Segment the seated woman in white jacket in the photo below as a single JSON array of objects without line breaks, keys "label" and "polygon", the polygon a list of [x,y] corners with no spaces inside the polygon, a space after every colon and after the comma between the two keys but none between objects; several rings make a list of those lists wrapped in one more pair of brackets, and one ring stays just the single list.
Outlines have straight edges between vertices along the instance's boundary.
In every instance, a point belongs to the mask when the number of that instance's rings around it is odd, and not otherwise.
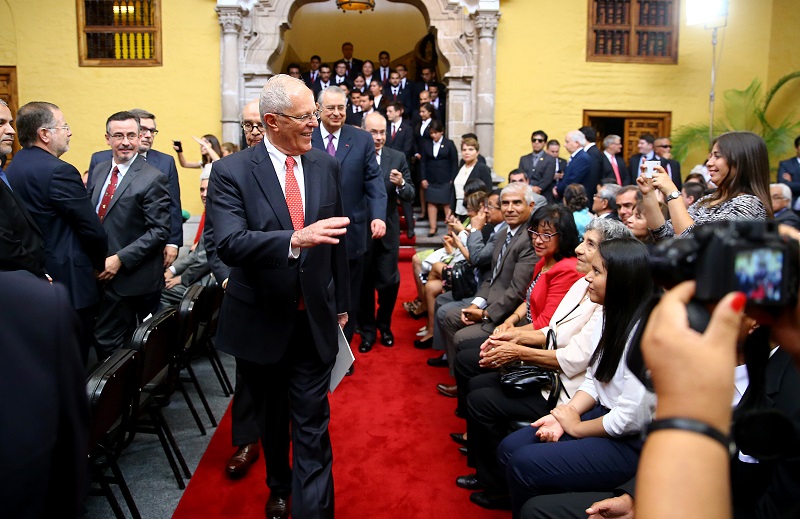
[{"label": "seated woman in white jacket", "polygon": [[614,310],[605,313],[598,345],[592,357],[583,383],[567,404],[559,405],[548,415],[506,437],[498,448],[498,462],[505,468],[514,517],[518,517],[522,505],[530,498],[543,494],[572,491],[610,490],[635,475],[642,443],[639,433],[652,418],[655,399],[628,368],[625,359],[630,340],[637,326],[643,309],[648,307],[655,291],[649,267],[647,248],[635,239],[617,239],[601,243],[590,272],[586,277],[590,299]]}]

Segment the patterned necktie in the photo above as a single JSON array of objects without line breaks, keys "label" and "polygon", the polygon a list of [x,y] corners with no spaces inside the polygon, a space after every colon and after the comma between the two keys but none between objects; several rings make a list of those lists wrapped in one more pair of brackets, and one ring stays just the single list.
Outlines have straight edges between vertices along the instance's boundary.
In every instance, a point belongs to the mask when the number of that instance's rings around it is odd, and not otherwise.
[{"label": "patterned necktie", "polygon": [[302,199],[298,183],[294,174],[294,167],[296,163],[295,159],[291,156],[287,156],[286,161],[285,193],[287,205],[290,214],[294,229],[299,230],[304,227],[304,213]]},{"label": "patterned necktie", "polygon": [[526,307],[526,318],[528,323],[532,322],[532,318],[530,302],[532,291],[536,283],[538,277],[534,278],[530,284],[526,293],[525,299]]},{"label": "patterned necktie", "polygon": [[328,143],[326,149],[327,153],[334,158],[336,154],[336,150],[333,144],[334,135],[329,133],[328,138]]},{"label": "patterned necktie", "polygon": [[495,267],[494,266],[491,282],[492,284],[498,275],[502,265],[502,261],[510,242],[512,238],[512,235],[509,228],[507,232],[505,240],[500,250]]},{"label": "patterned necktie", "polygon": [[111,173],[111,178],[102,198],[98,212],[98,216],[101,222],[104,220],[110,204],[118,184],[119,176],[119,169],[115,165]]}]

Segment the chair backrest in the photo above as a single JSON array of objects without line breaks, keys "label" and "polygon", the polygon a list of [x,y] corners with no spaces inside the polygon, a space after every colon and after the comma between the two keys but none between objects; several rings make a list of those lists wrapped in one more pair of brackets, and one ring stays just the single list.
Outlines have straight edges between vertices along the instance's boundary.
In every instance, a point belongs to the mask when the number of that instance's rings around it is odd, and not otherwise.
[{"label": "chair backrest", "polygon": [[139,374],[139,390],[150,390],[168,380],[168,376],[174,367],[182,347],[180,340],[176,307],[170,306],[160,311],[148,320],[140,324],[134,332],[129,345],[130,349],[140,352],[141,356],[141,368]]},{"label": "chair backrest", "polygon": [[216,332],[220,310],[225,292],[218,283],[215,281],[207,285],[205,295],[209,303],[207,311],[208,318],[203,327],[203,340],[213,337]]},{"label": "chair backrest", "polygon": [[89,452],[95,451],[98,444],[102,445],[107,454],[117,455],[121,449],[123,437],[131,412],[131,405],[138,388],[137,381],[140,355],[135,351],[123,348],[115,352],[95,369],[88,377],[87,386],[87,395],[90,405]]},{"label": "chair backrest", "polygon": [[190,350],[194,345],[198,339],[199,331],[205,308],[203,295],[205,291],[203,285],[195,284],[188,288],[178,306],[178,313],[180,324],[180,337],[184,350]]}]

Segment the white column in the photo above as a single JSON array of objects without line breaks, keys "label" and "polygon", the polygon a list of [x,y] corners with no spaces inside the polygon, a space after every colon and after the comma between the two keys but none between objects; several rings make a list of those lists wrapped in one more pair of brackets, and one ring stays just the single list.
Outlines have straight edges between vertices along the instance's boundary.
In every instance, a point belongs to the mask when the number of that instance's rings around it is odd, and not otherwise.
[{"label": "white column", "polygon": [[216,10],[222,30],[221,39],[221,92],[222,114],[222,142],[231,142],[238,143],[241,135],[239,116],[241,109],[240,105],[239,84],[240,75],[239,64],[239,36],[242,25],[242,20],[247,11],[243,7],[237,6],[217,6]]},{"label": "white column", "polygon": [[498,11],[488,11],[478,10],[475,15],[474,24],[478,32],[478,64],[476,78],[477,93],[476,100],[475,132],[480,142],[481,152],[492,166],[494,155],[493,149],[494,125],[495,79],[496,74],[495,59],[495,45],[496,31],[500,14]]}]

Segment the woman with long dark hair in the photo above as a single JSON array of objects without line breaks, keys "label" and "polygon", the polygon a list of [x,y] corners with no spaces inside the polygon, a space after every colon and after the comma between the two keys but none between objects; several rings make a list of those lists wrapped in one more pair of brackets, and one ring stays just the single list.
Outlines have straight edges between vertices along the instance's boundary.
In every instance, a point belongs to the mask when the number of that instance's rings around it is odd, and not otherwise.
[{"label": "woman with long dark hair", "polygon": [[[772,216],[771,202],[769,188],[769,165],[766,144],[760,136],[749,132],[731,132],[720,135],[714,142],[706,164],[712,182],[718,187],[715,192],[701,198],[687,209],[677,188],[664,168],[658,166],[652,179],[642,175],[636,179],[643,196],[646,219],[657,241],[676,235],[683,237],[691,235],[694,226],[716,221],[737,220],[762,220]],[[666,220],[661,212],[655,190],[661,191],[665,197],[670,218]]]},{"label": "woman with long dark hair", "polygon": [[639,433],[651,419],[655,402],[653,397],[630,371],[624,361],[630,338],[638,325],[644,309],[649,307],[655,292],[646,247],[634,238],[611,240],[601,243],[587,275],[589,297],[595,302],[613,310],[605,312],[602,326],[596,329],[600,336],[583,383],[567,404],[558,406],[548,415],[505,438],[498,449],[498,460],[505,469],[515,518],[527,499],[543,494],[569,491],[610,490],[627,481],[635,474],[642,443]]}]

